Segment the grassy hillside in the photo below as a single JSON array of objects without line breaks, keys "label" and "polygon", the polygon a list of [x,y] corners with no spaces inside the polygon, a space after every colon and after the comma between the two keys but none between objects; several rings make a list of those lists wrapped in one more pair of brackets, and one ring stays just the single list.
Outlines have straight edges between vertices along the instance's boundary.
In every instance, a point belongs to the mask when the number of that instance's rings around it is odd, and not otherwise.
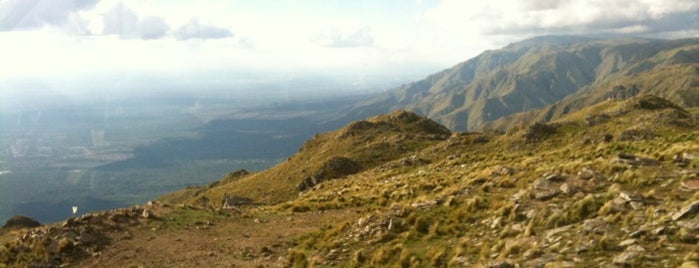
[{"label": "grassy hillside", "polygon": [[[273,204],[293,199],[302,191],[311,188],[320,182],[339,178],[366,170],[389,161],[413,154],[428,146],[448,138],[451,133],[448,129],[430,120],[405,111],[397,111],[387,115],[379,116],[360,121],[356,121],[337,131],[317,135],[302,146],[297,153],[286,161],[268,170],[234,179],[229,179],[207,188],[185,190],[182,194],[191,195],[190,202],[218,206],[225,195],[250,198],[257,203]],[[169,196],[166,200],[182,197]]]},{"label": "grassy hillside", "polygon": [[[177,265],[291,267],[519,267],[697,267],[699,259],[699,125],[697,109],[688,110],[655,95],[642,94],[626,99],[608,99],[548,123],[535,123],[501,132],[452,133],[430,120],[404,111],[352,123],[337,131],[318,135],[287,161],[267,171],[251,174],[240,170],[212,185],[184,190],[164,197],[165,202],[84,216],[53,226],[11,231],[0,237],[0,260],[7,265],[44,264],[67,264],[78,267],[111,266],[163,267]],[[224,195],[239,197],[240,204],[225,209],[219,202]],[[312,174],[316,179],[313,185],[305,184]],[[45,237],[65,237],[55,243]],[[105,238],[88,240],[86,234]]]},{"label": "grassy hillside", "polygon": [[418,166],[402,166],[397,160],[342,181],[333,181],[293,201],[294,206],[305,206],[320,210],[329,202],[339,203],[341,207],[362,208],[364,212],[357,219],[302,237],[290,257],[292,262],[299,265],[382,267],[511,267],[517,263],[522,267],[596,267],[615,264],[621,267],[676,267],[687,261],[698,260],[695,209],[685,214],[680,213],[699,200],[696,184],[699,174],[699,125],[694,115],[663,99],[650,95],[644,95],[625,101],[607,101],[548,124],[539,124],[512,130],[502,135],[463,132],[418,154],[430,163]]}]

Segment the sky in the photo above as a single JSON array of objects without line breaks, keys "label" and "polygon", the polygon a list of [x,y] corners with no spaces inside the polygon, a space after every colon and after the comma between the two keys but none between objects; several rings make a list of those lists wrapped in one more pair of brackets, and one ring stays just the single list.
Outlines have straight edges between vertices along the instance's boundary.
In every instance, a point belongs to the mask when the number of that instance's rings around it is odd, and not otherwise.
[{"label": "sky", "polygon": [[477,1],[455,0],[233,0],[226,1],[208,0],[191,1],[176,0],[0,0],[0,80],[33,77],[52,77],[58,79],[80,79],[84,77],[108,77],[128,73],[150,73],[167,77],[177,77],[241,71],[279,71],[310,72],[328,70],[355,72],[389,72],[416,66],[437,70],[444,69],[475,56],[487,49],[495,49],[516,41],[539,35],[617,35],[660,38],[683,38],[699,36],[699,0],[499,0]]}]

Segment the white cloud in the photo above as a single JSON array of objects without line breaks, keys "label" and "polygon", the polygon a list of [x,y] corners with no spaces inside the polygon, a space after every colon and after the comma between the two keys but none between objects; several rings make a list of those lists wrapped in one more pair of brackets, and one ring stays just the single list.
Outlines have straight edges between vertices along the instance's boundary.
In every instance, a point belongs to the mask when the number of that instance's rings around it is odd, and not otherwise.
[{"label": "white cloud", "polygon": [[699,35],[699,0],[499,0],[477,1],[449,0],[381,1],[361,0],[329,4],[321,0],[302,1],[282,0],[273,2],[247,0],[227,1],[108,0],[0,0],[0,60],[13,63],[0,66],[0,77],[10,74],[108,72],[122,70],[162,70],[201,71],[202,67],[223,69],[234,68],[282,69],[355,68],[423,64],[447,66],[463,61],[487,49],[491,49],[532,36],[547,34],[619,34],[633,36],[680,38]]},{"label": "white cloud", "polygon": [[54,26],[58,27],[73,23],[83,23],[80,19],[76,18],[76,13],[82,10],[88,10],[93,8],[99,0],[7,0],[5,1],[0,1],[0,31],[24,30],[37,29],[46,26]]},{"label": "white cloud", "polygon": [[[670,17],[688,19],[687,14],[699,12],[699,1],[667,0],[531,0],[522,1],[500,0],[481,1],[477,2],[452,0],[443,0],[439,6],[425,12],[425,20],[442,29],[450,29],[454,33],[459,29],[465,28],[469,34],[474,36],[485,35],[534,35],[555,33],[560,34],[592,34],[615,33],[652,33],[663,30],[670,30],[662,22]],[[686,24],[672,24],[677,29],[686,28]]]},{"label": "white cloud", "polygon": [[324,31],[315,37],[313,40],[322,46],[329,47],[343,48],[348,47],[369,47],[374,45],[374,38],[369,27],[364,27],[348,33],[347,33],[335,28],[329,29]]},{"label": "white cloud", "polygon": [[116,35],[122,38],[140,38],[145,40],[162,38],[166,35],[170,28],[163,18],[154,16],[139,18],[135,11],[127,7],[123,3],[119,3],[103,15],[102,22],[103,29],[101,34],[112,35]]},{"label": "white cloud", "polygon": [[192,18],[188,23],[183,25],[177,29],[174,33],[174,37],[179,40],[198,39],[219,39],[224,38],[233,37],[233,33],[228,29],[221,27],[217,27],[212,25],[200,24],[198,18]]}]

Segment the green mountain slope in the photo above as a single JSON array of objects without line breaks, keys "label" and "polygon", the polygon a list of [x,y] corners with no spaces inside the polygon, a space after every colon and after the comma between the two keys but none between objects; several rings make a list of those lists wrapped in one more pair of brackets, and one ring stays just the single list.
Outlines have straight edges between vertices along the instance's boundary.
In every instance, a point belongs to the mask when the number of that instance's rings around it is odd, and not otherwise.
[{"label": "green mountain slope", "polygon": [[454,130],[471,130],[479,128],[485,123],[513,114],[547,106],[573,95],[570,100],[580,101],[581,96],[575,94],[593,94],[595,98],[576,107],[582,107],[599,101],[604,94],[596,93],[581,93],[591,91],[607,91],[617,83],[637,80],[651,73],[656,79],[669,80],[662,85],[650,83],[639,85],[643,91],[665,97],[683,105],[696,105],[696,73],[694,68],[699,61],[698,51],[699,39],[671,40],[625,39],[603,39],[557,36],[535,38],[512,44],[498,50],[487,51],[474,58],[419,81],[405,85],[375,98],[358,103],[346,117],[360,118],[397,109],[407,109],[429,117]]}]

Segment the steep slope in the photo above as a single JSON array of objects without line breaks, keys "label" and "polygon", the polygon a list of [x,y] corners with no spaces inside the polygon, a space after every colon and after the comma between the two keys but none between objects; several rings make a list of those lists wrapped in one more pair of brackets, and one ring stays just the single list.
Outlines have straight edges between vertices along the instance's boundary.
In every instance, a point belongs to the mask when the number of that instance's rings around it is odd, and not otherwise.
[{"label": "steep slope", "polygon": [[616,267],[676,267],[683,263],[695,265],[699,255],[696,247],[699,200],[699,125],[695,117],[675,104],[651,95],[642,95],[625,101],[608,100],[548,124],[536,124],[495,136],[477,133],[453,135],[450,139],[422,151],[419,155],[431,163],[416,167],[402,166],[395,161],[378,168],[354,175],[348,180],[330,182],[294,200],[294,205],[322,210],[327,202],[337,202],[349,208],[368,208],[358,219],[305,236],[289,256],[290,262],[298,266],[313,265],[376,267],[444,267]]},{"label": "steep slope", "polygon": [[[340,130],[318,135],[304,144],[297,153],[286,161],[266,171],[227,179],[208,188],[190,188],[181,193],[190,196],[190,202],[209,205],[219,207],[224,196],[234,196],[248,198],[257,203],[271,204],[291,200],[301,192],[323,181],[339,178],[371,168],[383,163],[418,151],[427,146],[448,138],[451,133],[448,129],[428,119],[407,111],[397,111],[390,114],[353,122]],[[167,196],[167,199],[181,199],[182,195]]]},{"label": "steep slope", "polygon": [[[483,124],[511,114],[550,105],[576,93],[603,87],[621,80],[640,77],[642,73],[654,73],[656,77],[667,79],[677,79],[671,75],[683,68],[699,63],[697,52],[698,39],[673,40],[625,39],[603,39],[557,36],[545,36],[531,39],[509,45],[499,50],[487,51],[474,58],[419,81],[405,85],[375,98],[358,103],[346,117],[359,118],[398,109],[407,109],[427,116],[454,130],[476,129]],[[684,105],[694,105],[694,101],[685,102],[683,93],[669,92],[667,86],[653,86],[659,90],[648,92],[658,94],[664,90],[663,96]]]},{"label": "steep slope", "polygon": [[523,122],[537,122],[554,120],[566,114],[600,102],[607,99],[624,99],[641,93],[652,94],[668,99],[683,107],[694,107],[699,106],[699,39],[697,44],[665,51],[638,63],[623,75],[617,75],[598,81],[555,103],[539,109],[507,116],[485,124],[480,127],[485,128],[505,130]]},{"label": "steep slope", "polygon": [[[406,111],[353,123],[338,131],[322,134],[305,144],[298,154],[273,169],[251,175],[241,170],[207,187],[195,188],[172,194],[164,199],[181,200],[184,204],[153,203],[132,208],[88,214],[58,224],[12,231],[0,237],[0,263],[9,266],[62,266],[85,267],[124,266],[164,267],[175,266],[397,267],[637,267],[694,267],[698,265],[699,213],[699,115],[657,96],[641,94],[627,99],[609,99],[567,115],[548,124],[539,123],[501,133],[451,133],[443,127]],[[310,174],[317,174],[317,184],[299,188]],[[224,194],[237,197],[225,208],[218,202]]]}]

